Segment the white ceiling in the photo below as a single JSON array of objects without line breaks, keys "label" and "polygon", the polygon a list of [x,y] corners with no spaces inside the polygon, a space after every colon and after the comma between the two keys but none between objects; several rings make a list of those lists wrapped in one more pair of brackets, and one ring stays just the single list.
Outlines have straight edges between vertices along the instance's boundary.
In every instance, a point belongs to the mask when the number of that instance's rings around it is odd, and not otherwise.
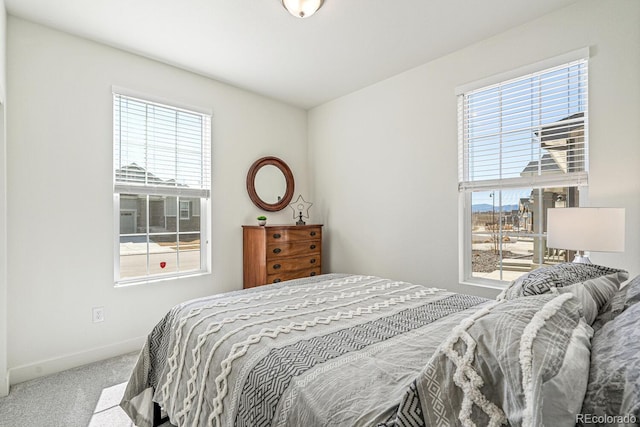
[{"label": "white ceiling", "polygon": [[9,14],[158,60],[255,92],[304,108],[311,108],[389,77],[568,5],[579,0],[325,0],[324,6],[313,16],[302,20],[289,15],[278,0],[4,0]]}]

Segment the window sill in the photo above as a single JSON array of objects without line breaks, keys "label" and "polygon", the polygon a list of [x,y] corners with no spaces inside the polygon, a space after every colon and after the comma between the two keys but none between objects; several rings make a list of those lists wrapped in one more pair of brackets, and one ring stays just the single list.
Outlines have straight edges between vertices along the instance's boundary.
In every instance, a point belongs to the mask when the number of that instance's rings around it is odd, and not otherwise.
[{"label": "window sill", "polygon": [[469,278],[458,283],[463,286],[467,286],[476,288],[479,287],[484,288],[501,291],[505,289],[509,285],[510,281],[504,281],[490,280],[475,278]]},{"label": "window sill", "polygon": [[204,271],[199,271],[195,272],[176,275],[156,277],[144,278],[137,278],[129,280],[116,281],[114,285],[115,288],[124,288],[134,286],[150,284],[154,284],[167,281],[210,275],[212,272]]}]

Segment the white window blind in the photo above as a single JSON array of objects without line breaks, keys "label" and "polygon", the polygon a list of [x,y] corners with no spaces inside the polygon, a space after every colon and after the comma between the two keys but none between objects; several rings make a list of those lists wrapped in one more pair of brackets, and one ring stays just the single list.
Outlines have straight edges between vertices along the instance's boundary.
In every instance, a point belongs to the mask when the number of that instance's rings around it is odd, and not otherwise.
[{"label": "white window blind", "polygon": [[114,93],[114,159],[115,193],[156,194],[191,197],[208,198],[210,191],[210,146],[211,118],[207,115]]},{"label": "white window blind", "polygon": [[586,185],[588,177],[588,63],[585,58],[539,72],[464,93],[458,96],[459,136],[459,191],[525,187],[538,188],[556,185],[569,186]]}]

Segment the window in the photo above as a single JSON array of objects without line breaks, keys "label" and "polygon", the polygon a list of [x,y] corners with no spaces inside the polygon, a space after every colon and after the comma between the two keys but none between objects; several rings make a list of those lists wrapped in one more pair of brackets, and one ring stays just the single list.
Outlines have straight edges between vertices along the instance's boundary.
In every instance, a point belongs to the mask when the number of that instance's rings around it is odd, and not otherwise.
[{"label": "window", "polygon": [[207,217],[210,193],[210,115],[114,93],[113,98],[114,124],[114,203],[117,227],[115,266],[115,279],[118,284],[181,276],[209,271]]},{"label": "window", "polygon": [[191,202],[187,200],[181,200],[180,203],[180,220],[188,220],[190,217],[190,204]]},{"label": "window", "polygon": [[466,282],[492,284],[513,280],[526,272],[543,265],[566,261],[570,254],[546,246],[546,212],[547,208],[579,206],[585,198],[588,175],[588,148],[587,59],[579,59],[537,72],[494,84],[460,92],[458,98],[459,150],[459,188],[462,210],[461,279]]}]

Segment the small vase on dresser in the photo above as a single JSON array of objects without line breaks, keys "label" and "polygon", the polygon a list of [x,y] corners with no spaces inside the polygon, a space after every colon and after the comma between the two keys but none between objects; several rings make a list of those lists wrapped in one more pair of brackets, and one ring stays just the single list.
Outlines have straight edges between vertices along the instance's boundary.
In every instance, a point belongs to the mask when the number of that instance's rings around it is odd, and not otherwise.
[{"label": "small vase on dresser", "polygon": [[244,289],[298,278],[315,276],[321,274],[322,242],[322,224],[317,225],[287,225],[243,226],[243,267]]}]

